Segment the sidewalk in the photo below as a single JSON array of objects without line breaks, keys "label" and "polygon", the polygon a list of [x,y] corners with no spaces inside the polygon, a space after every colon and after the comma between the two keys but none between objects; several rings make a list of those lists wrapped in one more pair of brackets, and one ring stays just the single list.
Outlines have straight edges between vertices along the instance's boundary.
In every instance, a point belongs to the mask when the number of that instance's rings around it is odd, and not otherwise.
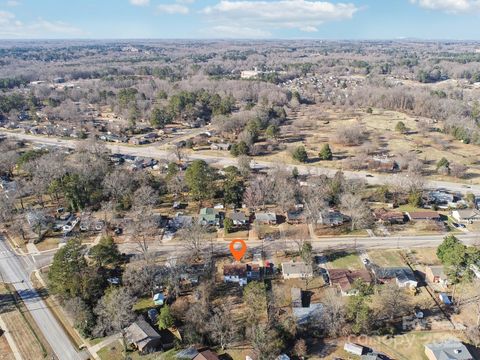
[{"label": "sidewalk", "polygon": [[4,330],[4,334],[7,341],[9,345],[16,360],[23,360],[23,359],[17,346],[14,340],[6,326],[1,316],[0,317],[0,328]]}]

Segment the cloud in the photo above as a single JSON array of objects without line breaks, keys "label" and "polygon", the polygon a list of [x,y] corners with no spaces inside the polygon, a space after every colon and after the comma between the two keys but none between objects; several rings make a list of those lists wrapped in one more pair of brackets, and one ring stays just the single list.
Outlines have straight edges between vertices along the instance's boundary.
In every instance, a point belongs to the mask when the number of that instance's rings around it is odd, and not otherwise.
[{"label": "cloud", "polygon": [[132,5],[139,6],[146,6],[150,4],[150,0],[129,0]]},{"label": "cloud", "polygon": [[410,2],[424,8],[434,10],[438,10],[443,11],[449,13],[462,13],[474,11],[480,11],[480,0],[410,0]]},{"label": "cloud", "polygon": [[15,7],[20,5],[22,3],[18,0],[8,0],[6,3],[7,6],[11,7]]},{"label": "cloud", "polygon": [[174,3],[170,4],[162,4],[157,6],[158,13],[175,14],[188,14],[190,10],[188,6],[183,5],[179,3]]},{"label": "cloud", "polygon": [[51,21],[40,18],[30,23],[23,23],[12,13],[4,11],[0,11],[0,38],[63,38],[83,36],[86,35],[82,30],[64,22],[58,21]]},{"label": "cloud", "polygon": [[244,0],[240,1],[222,0],[215,5],[206,7],[201,12],[206,16],[208,20],[214,23],[216,27],[221,26],[226,26],[230,28],[237,27],[246,29],[255,30],[259,34],[263,33],[266,34],[275,29],[297,29],[304,32],[314,32],[318,31],[318,27],[326,22],[351,19],[355,13],[359,10],[354,4],[348,3],[334,3],[326,1],[306,0],[288,0],[262,1]]}]

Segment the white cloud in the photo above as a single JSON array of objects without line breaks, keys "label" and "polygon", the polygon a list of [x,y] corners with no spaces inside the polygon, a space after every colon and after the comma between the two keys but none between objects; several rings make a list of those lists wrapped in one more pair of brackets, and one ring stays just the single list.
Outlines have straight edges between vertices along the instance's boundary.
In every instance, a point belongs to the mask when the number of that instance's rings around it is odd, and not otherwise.
[{"label": "white cloud", "polygon": [[60,21],[51,21],[40,18],[30,23],[24,23],[17,19],[15,15],[12,13],[4,11],[0,11],[0,38],[68,38],[87,35],[82,30]]},{"label": "white cloud", "polygon": [[7,6],[11,7],[15,7],[20,5],[22,3],[18,0],[8,0],[6,3]]},{"label": "white cloud", "polygon": [[285,0],[265,1],[244,0],[238,1],[226,0],[222,0],[215,5],[206,7],[202,11],[215,26],[227,26],[230,28],[237,27],[247,29],[254,29],[259,33],[270,33],[271,30],[278,29],[296,29],[306,32],[317,32],[319,26],[326,22],[349,19],[359,10],[353,3],[334,3],[326,1],[308,0]]},{"label": "white cloud", "polygon": [[129,0],[132,5],[139,6],[145,6],[149,5],[150,1],[151,0]]},{"label": "white cloud", "polygon": [[190,10],[189,7],[178,3],[174,3],[170,4],[162,4],[157,6],[157,9],[159,13],[173,14],[188,14]]},{"label": "white cloud", "polygon": [[459,13],[475,11],[480,11],[480,0],[410,0],[411,3],[415,4],[427,9],[444,11],[450,13]]}]

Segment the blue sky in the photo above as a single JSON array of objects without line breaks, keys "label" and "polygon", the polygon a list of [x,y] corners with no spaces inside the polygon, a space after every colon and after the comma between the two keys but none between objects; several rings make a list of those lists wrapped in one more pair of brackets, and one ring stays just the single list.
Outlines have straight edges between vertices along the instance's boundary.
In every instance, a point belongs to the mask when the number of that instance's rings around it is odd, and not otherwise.
[{"label": "blue sky", "polygon": [[480,0],[262,0],[0,0],[0,39],[31,38],[83,38],[100,39],[167,38],[171,39],[188,38],[265,38],[346,39],[387,39],[410,38],[435,39],[463,39],[480,40]]}]

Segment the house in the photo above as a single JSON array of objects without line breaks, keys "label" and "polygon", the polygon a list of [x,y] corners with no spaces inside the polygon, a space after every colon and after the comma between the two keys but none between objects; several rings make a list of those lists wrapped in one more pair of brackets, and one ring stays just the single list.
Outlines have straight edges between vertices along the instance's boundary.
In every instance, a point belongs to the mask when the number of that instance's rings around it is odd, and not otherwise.
[{"label": "house", "polygon": [[248,224],[248,219],[244,212],[240,211],[236,211],[228,215],[228,218],[230,218],[235,226],[244,226]]},{"label": "house", "polygon": [[287,210],[286,219],[289,224],[301,224],[306,222],[306,216],[303,210],[304,209],[297,209],[288,211]]},{"label": "house", "polygon": [[437,212],[433,211],[416,211],[414,212],[408,212],[406,213],[410,221],[418,221],[427,220],[440,221],[441,219],[440,215]]},{"label": "house", "polygon": [[292,306],[293,308],[298,307],[302,307],[302,292],[300,288],[291,287],[291,292]]},{"label": "house", "polygon": [[454,195],[451,194],[446,192],[437,190],[438,191],[432,191],[428,193],[427,197],[427,201],[430,203],[438,205],[446,205],[450,203],[453,203],[455,199]]},{"label": "house", "polygon": [[440,266],[426,266],[425,271],[426,278],[429,282],[439,284],[444,287],[448,285],[448,278],[444,272],[444,268],[441,264]]},{"label": "house", "polygon": [[164,294],[160,293],[156,293],[153,297],[154,304],[158,306],[162,306],[163,305],[165,301],[165,297]]},{"label": "house", "polygon": [[381,283],[386,283],[395,280],[396,284],[401,288],[415,288],[418,286],[418,282],[412,269],[408,267],[394,267],[390,268],[377,268],[372,270],[377,278]]},{"label": "house", "polygon": [[220,360],[220,359],[217,354],[210,350],[205,350],[200,352],[199,353],[199,354],[192,359],[194,360]]},{"label": "house", "polygon": [[260,279],[262,276],[262,269],[259,264],[248,264],[246,265],[247,269],[247,280],[260,280]]},{"label": "house", "polygon": [[313,275],[313,270],[311,265],[308,265],[303,262],[287,262],[281,264],[283,277],[285,279],[296,279],[300,278],[302,279],[314,276]]},{"label": "house", "polygon": [[244,79],[253,79],[258,77],[261,73],[261,72],[257,70],[257,68],[253,69],[255,70],[245,70],[241,72],[241,78]]},{"label": "house", "polygon": [[340,289],[342,296],[350,296],[358,294],[358,290],[353,288],[354,282],[359,279],[369,284],[372,280],[370,274],[367,270],[356,270],[354,271],[346,269],[331,269],[327,270],[331,286],[336,286]]},{"label": "house", "polygon": [[344,348],[345,351],[351,354],[353,354],[359,356],[363,355],[366,349],[363,346],[351,343],[345,343]]},{"label": "house", "polygon": [[480,210],[474,209],[463,209],[461,210],[456,210],[452,211],[452,216],[457,222],[465,224],[472,224],[472,223],[480,221]]},{"label": "house", "polygon": [[295,317],[297,325],[303,325],[307,324],[310,320],[314,320],[317,324],[322,313],[323,305],[319,303],[311,304],[307,307],[292,307],[293,316]]},{"label": "house", "polygon": [[426,357],[430,360],[474,360],[474,357],[463,343],[456,339],[450,339],[445,341],[436,343],[426,344],[425,347],[425,353]]},{"label": "house", "polygon": [[128,345],[129,346],[138,350],[140,354],[146,354],[161,349],[162,345],[161,341],[161,337],[145,320],[141,319],[135,322],[125,329],[125,338]]},{"label": "house", "polygon": [[276,225],[277,221],[276,215],[275,213],[267,212],[261,212],[255,214],[255,221],[260,224],[267,225]]},{"label": "house", "polygon": [[399,166],[397,162],[393,160],[386,158],[377,158],[375,157],[372,159],[367,160],[367,167],[368,169],[380,172],[394,172],[399,170]]},{"label": "house", "polygon": [[404,223],[405,219],[405,216],[403,212],[386,211],[388,210],[382,208],[380,208],[382,209],[378,209],[374,210],[373,214],[374,216],[379,222],[387,224],[400,224]]},{"label": "house", "polygon": [[242,286],[246,285],[248,281],[247,274],[247,266],[244,264],[233,264],[231,265],[224,265],[223,271],[224,281],[225,283],[229,282],[233,283],[237,283],[241,286]]},{"label": "house", "polygon": [[337,211],[333,210],[328,210],[330,211],[320,213],[318,220],[317,219],[317,224],[321,225],[330,226],[339,226],[343,224],[345,222],[346,218],[343,214]]},{"label": "house", "polygon": [[210,147],[211,151],[212,150],[229,151],[231,147],[231,144],[229,143],[212,143]]},{"label": "house", "polygon": [[222,213],[216,209],[210,208],[201,208],[198,220],[199,224],[206,226],[215,226],[219,227],[221,223],[222,219]]}]

